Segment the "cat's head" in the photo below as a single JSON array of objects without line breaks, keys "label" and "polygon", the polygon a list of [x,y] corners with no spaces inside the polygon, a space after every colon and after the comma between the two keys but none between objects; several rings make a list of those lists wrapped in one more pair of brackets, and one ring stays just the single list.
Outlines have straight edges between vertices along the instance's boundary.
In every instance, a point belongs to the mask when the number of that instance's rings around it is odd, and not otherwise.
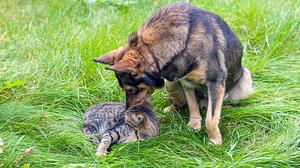
[{"label": "cat's head", "polygon": [[144,138],[157,136],[159,132],[159,120],[156,116],[152,109],[151,105],[147,104],[143,103],[145,104],[140,104],[132,106],[128,109],[126,110],[125,115],[125,122],[129,124],[135,128]]}]

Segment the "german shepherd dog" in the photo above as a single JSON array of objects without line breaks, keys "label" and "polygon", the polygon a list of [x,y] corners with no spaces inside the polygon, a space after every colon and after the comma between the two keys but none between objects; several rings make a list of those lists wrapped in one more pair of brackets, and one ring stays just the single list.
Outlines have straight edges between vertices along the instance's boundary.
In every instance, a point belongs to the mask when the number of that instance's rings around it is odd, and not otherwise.
[{"label": "german shepherd dog", "polygon": [[150,102],[152,93],[154,89],[163,87],[165,78],[169,97],[172,103],[163,111],[170,111],[173,109],[177,109],[186,104],[189,110],[189,119],[188,126],[195,130],[201,130],[201,117],[199,107],[199,102],[207,102],[207,112],[205,122],[209,140],[215,144],[222,144],[222,139],[220,131],[218,127],[223,100],[239,100],[247,97],[252,91],[252,81],[250,71],[241,65],[242,53],[241,45],[237,37],[225,21],[215,14],[209,12],[198,8],[188,3],[173,3],[159,10],[135,33],[130,36],[127,44],[113,51],[94,59],[94,61],[111,65],[105,69],[114,71],[120,85],[126,93],[126,102],[127,108],[135,104],[138,104],[144,101]]}]

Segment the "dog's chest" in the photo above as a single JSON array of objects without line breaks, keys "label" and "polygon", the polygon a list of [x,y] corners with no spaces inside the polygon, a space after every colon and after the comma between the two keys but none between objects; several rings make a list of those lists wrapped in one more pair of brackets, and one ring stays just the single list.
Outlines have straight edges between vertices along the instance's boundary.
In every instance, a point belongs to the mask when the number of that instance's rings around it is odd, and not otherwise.
[{"label": "dog's chest", "polygon": [[198,87],[198,85],[186,79],[183,78],[179,80],[181,85],[182,85],[183,88],[193,89],[197,89]]},{"label": "dog's chest", "polygon": [[192,71],[183,77],[184,78],[179,79],[180,82],[183,87],[192,89],[196,89],[201,85],[205,84],[206,80],[206,70],[202,67],[198,67],[198,68]]}]

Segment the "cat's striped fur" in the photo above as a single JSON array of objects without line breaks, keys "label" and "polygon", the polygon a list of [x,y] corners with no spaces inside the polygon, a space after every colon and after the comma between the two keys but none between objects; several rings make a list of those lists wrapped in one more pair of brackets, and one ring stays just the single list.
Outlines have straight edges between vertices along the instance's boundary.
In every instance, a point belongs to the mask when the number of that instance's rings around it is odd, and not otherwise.
[{"label": "cat's striped fur", "polygon": [[98,148],[96,154],[98,156],[102,156],[107,154],[107,150],[115,143],[124,143],[147,139],[152,138],[157,136],[159,132],[159,121],[152,110],[151,105],[147,104],[142,104],[134,106],[126,110],[125,104],[119,103],[101,103],[89,109],[84,115],[84,126],[83,130],[86,135],[90,137],[92,141],[98,145]]}]

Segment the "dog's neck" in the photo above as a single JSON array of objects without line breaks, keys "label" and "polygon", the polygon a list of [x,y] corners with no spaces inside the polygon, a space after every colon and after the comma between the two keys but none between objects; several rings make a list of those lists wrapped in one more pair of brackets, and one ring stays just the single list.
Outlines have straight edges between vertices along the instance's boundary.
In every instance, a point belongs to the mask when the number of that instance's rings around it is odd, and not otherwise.
[{"label": "dog's neck", "polygon": [[159,75],[160,73],[160,65],[159,60],[155,55],[155,54],[150,47],[146,44],[145,45],[149,53],[154,61],[156,68],[156,69],[158,73]]},{"label": "dog's neck", "polygon": [[[147,50],[143,52],[149,53],[147,54],[150,55],[152,59],[153,60],[156,67],[156,71],[160,76],[160,63],[158,58],[153,51],[149,45],[148,43],[147,45],[146,41],[145,43],[141,37],[140,40],[141,43],[140,43],[143,49],[145,49]],[[143,58],[146,59],[148,58]],[[152,69],[151,71],[153,71]]]}]

